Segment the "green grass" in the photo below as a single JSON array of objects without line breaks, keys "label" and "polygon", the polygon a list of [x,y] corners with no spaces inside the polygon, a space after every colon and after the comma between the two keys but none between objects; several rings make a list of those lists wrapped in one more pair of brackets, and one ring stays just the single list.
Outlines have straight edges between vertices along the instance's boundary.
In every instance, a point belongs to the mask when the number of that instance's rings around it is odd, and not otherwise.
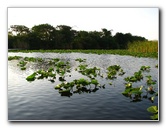
[{"label": "green grass", "polygon": [[129,43],[128,45],[128,49],[130,52],[134,52],[149,53],[155,53],[156,52],[157,54],[158,50],[158,41],[145,41],[143,42],[137,42]]},{"label": "green grass", "polygon": [[48,53],[46,52],[53,53],[79,53],[94,54],[107,54],[122,55],[126,55],[138,57],[145,57],[158,58],[158,52],[142,52],[138,51],[124,50],[96,50],[92,49],[94,50],[10,50],[7,52],[20,52],[29,53],[33,52]]}]

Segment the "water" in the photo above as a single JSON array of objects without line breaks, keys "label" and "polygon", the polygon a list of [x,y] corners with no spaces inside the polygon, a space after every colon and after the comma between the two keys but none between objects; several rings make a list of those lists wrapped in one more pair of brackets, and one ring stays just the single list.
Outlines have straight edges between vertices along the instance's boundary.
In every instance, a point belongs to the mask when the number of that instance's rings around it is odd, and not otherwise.
[{"label": "water", "polygon": [[[129,56],[109,55],[86,54],[80,53],[65,53],[61,54],[55,53],[8,53],[8,56],[18,56],[29,57],[52,58],[60,58],[68,61],[72,64],[71,78],[67,77],[67,81],[72,81],[73,79],[77,79],[84,76],[74,70],[78,65],[79,63],[74,60],[78,58],[83,58],[87,59],[86,63],[90,67],[98,66],[104,73],[109,65],[119,64],[126,73],[123,77],[119,76],[114,80],[112,81],[113,85],[111,87],[108,83],[112,80],[98,79],[101,84],[106,84],[105,89],[100,89],[94,93],[90,93],[74,94],[70,97],[61,96],[58,91],[53,88],[61,82],[57,81],[52,83],[46,79],[42,80],[36,80],[32,82],[27,82],[25,78],[41,67],[43,65],[37,65],[31,62],[27,64],[27,69],[24,71],[20,70],[17,65],[18,61],[16,60],[8,61],[8,119],[11,120],[150,120],[151,114],[146,109],[153,105],[158,105],[158,97],[155,98],[154,103],[147,99],[143,98],[141,102],[131,102],[130,98],[126,97],[121,94],[125,90],[124,81],[124,77],[131,76],[135,72],[139,70],[142,65],[146,65],[151,66],[151,70],[148,74],[152,75],[152,78],[158,81],[158,69],[154,66],[159,63],[157,59],[145,58],[137,58]],[[144,79],[143,81],[135,83],[135,86],[142,84],[144,85],[146,82]],[[158,87],[155,88],[158,90]]]}]

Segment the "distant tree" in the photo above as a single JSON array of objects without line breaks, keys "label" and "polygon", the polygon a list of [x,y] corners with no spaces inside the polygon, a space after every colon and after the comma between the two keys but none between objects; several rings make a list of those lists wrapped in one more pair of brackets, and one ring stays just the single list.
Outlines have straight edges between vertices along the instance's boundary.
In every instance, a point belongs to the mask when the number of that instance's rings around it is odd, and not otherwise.
[{"label": "distant tree", "polygon": [[[55,41],[55,28],[52,26],[48,24],[42,24],[32,27],[31,33],[33,34],[30,34],[34,37],[35,35],[35,38],[32,38],[36,41],[34,42],[33,40],[34,44],[36,42],[40,42],[40,44],[39,48],[42,49],[53,49],[53,48]],[[32,43],[31,45],[33,45]]]},{"label": "distant tree", "polygon": [[23,25],[12,25],[10,31],[8,33],[8,47],[11,48],[25,49],[29,49],[29,45],[27,39],[28,41],[28,35],[30,32],[29,28]]},{"label": "distant tree", "polygon": [[8,48],[30,49],[127,49],[128,44],[129,42],[131,43],[135,41],[143,41],[147,40],[143,37],[139,36],[134,36],[130,33],[122,34],[124,33],[116,33],[113,37],[112,34],[112,30],[109,30],[103,27],[101,31],[77,31],[72,29],[72,27],[65,25],[59,25],[56,27],[54,27],[49,24],[39,24],[41,25],[36,25],[32,27],[32,30],[27,27],[23,25],[12,25],[10,29],[8,31]]},{"label": "distant tree", "polygon": [[14,35],[18,35],[18,36],[22,35],[27,34],[30,32],[29,28],[23,25],[12,25],[11,28],[11,33]]},{"label": "distant tree", "polygon": [[62,48],[63,49],[72,49],[72,42],[75,36],[76,32],[75,30],[72,30],[72,27],[64,25],[60,25],[56,27],[56,31],[57,29],[56,34],[57,46]]}]

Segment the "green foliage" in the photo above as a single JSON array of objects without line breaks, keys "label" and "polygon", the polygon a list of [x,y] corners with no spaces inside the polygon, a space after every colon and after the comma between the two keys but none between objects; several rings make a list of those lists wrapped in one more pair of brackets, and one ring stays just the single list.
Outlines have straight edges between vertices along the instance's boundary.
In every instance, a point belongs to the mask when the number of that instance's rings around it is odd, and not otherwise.
[{"label": "green foliage", "polygon": [[139,72],[135,72],[134,75],[135,76],[129,76],[123,79],[127,82],[135,82],[139,81],[143,79],[143,75],[141,71],[137,71]]},{"label": "green foliage", "polygon": [[124,69],[121,69],[120,65],[111,65],[113,66],[109,66],[107,69],[107,77],[108,79],[112,79],[116,78],[117,72],[119,72],[119,75],[123,75],[126,73],[122,70]]},{"label": "green foliage", "polygon": [[[83,93],[90,93],[98,91],[101,88],[105,88],[105,84],[103,85],[102,86],[96,78],[97,77],[101,75],[103,79],[106,74],[102,76],[100,73],[100,69],[96,67],[93,67],[89,68],[87,64],[82,64],[78,65],[77,70],[79,72],[87,78],[84,78],[76,79],[70,82],[67,82],[65,78],[67,76],[66,73],[71,70],[70,63],[66,61],[63,61],[57,58],[50,60],[47,66],[49,66],[46,70],[42,69],[36,71],[30,75],[25,79],[28,81],[33,81],[37,79],[49,79],[49,81],[54,82],[58,79],[61,83],[55,86],[54,88],[58,91],[61,96],[67,96],[69,97],[76,93],[80,94]],[[148,99],[153,103],[156,96],[157,98],[158,93],[155,89],[155,87],[156,81],[152,79],[153,78],[149,75],[146,76],[147,80],[145,85],[140,85],[134,86],[134,82],[137,82],[142,80],[143,79],[144,71],[146,71],[150,70],[150,66],[141,66],[140,70],[139,71],[134,73],[133,76],[129,76],[125,78],[124,78],[126,82],[124,91],[122,93],[123,96],[130,98],[131,102],[138,102],[142,101],[143,98]],[[125,73],[122,68],[118,65],[112,65],[106,68],[107,72],[106,71],[107,75],[106,79],[109,78],[117,77],[117,75],[122,75]],[[21,61],[19,61],[19,65],[24,71],[25,66],[28,61],[33,62],[41,62],[45,61],[42,59],[32,58],[24,57],[26,58],[16,57],[12,57],[8,60],[17,59],[21,59]],[[154,114],[151,118],[152,119],[158,119],[158,109],[155,107],[150,107],[146,110]],[[78,62],[79,60],[81,64],[85,59],[78,58]],[[112,81],[107,84],[112,85]]]},{"label": "green foliage", "polygon": [[140,70],[143,71],[150,71],[150,66],[141,66]]},{"label": "green foliage", "polygon": [[34,81],[36,78],[36,73],[34,73],[32,74],[25,79],[28,81]]},{"label": "green foliage", "polygon": [[145,41],[139,42],[141,41],[138,41],[134,42],[128,44],[128,49],[130,52],[141,53],[157,53],[158,55],[158,41]]},{"label": "green foliage", "polygon": [[86,62],[86,59],[77,58],[76,60],[75,58],[75,61],[79,61],[81,63],[82,62]]},{"label": "green foliage", "polygon": [[[96,87],[98,86],[97,85],[99,85],[98,81],[95,79],[91,79],[91,81],[87,80],[89,79],[79,78],[81,79],[76,79],[70,82],[62,82],[62,83],[55,86],[55,89],[58,90],[60,91],[58,92],[62,95],[60,96],[67,96],[69,97],[76,93],[80,93],[78,94],[82,93],[86,92],[87,93],[96,92],[96,91],[100,89]],[[93,87],[90,85],[92,85],[96,85]]]},{"label": "green foliage", "polygon": [[156,81],[154,80],[152,80],[152,76],[150,75],[146,76],[147,78],[147,85],[152,85],[156,84]]},{"label": "green foliage", "polygon": [[156,106],[149,106],[151,107],[147,108],[147,111],[153,114],[153,116],[149,117],[154,120],[158,120],[158,107]]},{"label": "green foliage", "polygon": [[9,62],[11,60],[18,60],[22,58],[21,56],[9,56],[8,58]]},{"label": "green foliage", "polygon": [[158,53],[144,53],[138,52],[140,53],[134,52],[133,52],[126,50],[106,50],[92,49],[94,50],[90,49],[92,50],[7,50],[10,52],[25,52],[23,53],[36,52],[47,53],[47,52],[51,53],[49,52],[54,53],[79,53],[94,54],[111,54],[118,55],[116,54],[121,55],[126,55],[138,57],[145,57],[158,58]]},{"label": "green foliage", "polygon": [[125,34],[121,33],[116,33],[115,36],[112,36],[112,30],[107,30],[106,28],[102,28],[101,31],[77,31],[72,29],[72,27],[65,25],[59,25],[55,27],[49,24],[40,24],[34,26],[30,29],[25,26],[21,25],[15,25],[11,26],[12,31],[8,31],[9,43],[9,48],[26,49],[126,49],[127,47],[128,42],[139,41],[143,41],[147,40],[143,37],[137,36],[133,36],[129,33]]},{"label": "green foliage", "polygon": [[85,65],[81,64],[74,70],[76,70],[82,74],[83,75],[88,76],[86,77],[93,78],[98,76],[96,75],[100,75],[100,69],[96,67],[91,68],[87,68],[87,66],[88,65],[84,64]]},{"label": "green foliage", "polygon": [[25,70],[26,69],[25,65],[26,67],[27,62],[26,62],[22,60],[23,61],[21,61],[16,65],[19,66],[21,70]]}]

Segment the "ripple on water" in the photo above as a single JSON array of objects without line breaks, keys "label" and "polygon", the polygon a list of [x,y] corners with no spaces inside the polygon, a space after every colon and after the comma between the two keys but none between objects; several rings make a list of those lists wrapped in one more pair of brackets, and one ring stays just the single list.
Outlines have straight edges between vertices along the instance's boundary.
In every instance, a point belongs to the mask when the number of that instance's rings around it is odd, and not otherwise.
[{"label": "ripple on water", "polygon": [[[105,55],[74,53],[65,53],[61,54],[55,53],[8,53],[9,56],[21,56],[47,58],[58,58],[65,59],[71,62],[72,68],[72,77],[66,79],[71,82],[73,79],[77,79],[83,76],[73,70],[78,66],[78,63],[74,61],[77,58],[85,58],[88,66],[92,67],[96,66],[101,68],[105,72],[107,67],[111,65],[118,64],[123,68],[126,73],[123,77],[119,77],[113,81],[112,80],[113,85],[109,85],[110,80],[104,81],[106,80],[99,79],[100,84],[106,84],[106,88],[98,90],[96,93],[76,94],[70,97],[62,97],[54,87],[56,85],[60,82],[51,83],[47,80],[40,80],[32,82],[28,82],[24,79],[38,68],[31,64],[25,71],[21,71],[17,65],[17,61],[9,61],[8,64],[8,110],[9,120],[149,120],[150,115],[146,110],[147,107],[158,104],[158,100],[155,99],[155,103],[152,103],[146,99],[143,99],[143,101],[135,103],[130,101],[129,97],[125,97],[121,94],[124,89],[124,82],[123,78],[129,76],[133,75],[134,72],[139,70],[142,65],[147,65],[152,67],[150,73],[154,79],[158,80],[158,70],[154,66],[158,64],[158,60],[154,59],[146,58],[137,58],[129,56],[109,55]],[[140,83],[136,83],[135,86],[141,84],[145,84],[145,80]]]}]

